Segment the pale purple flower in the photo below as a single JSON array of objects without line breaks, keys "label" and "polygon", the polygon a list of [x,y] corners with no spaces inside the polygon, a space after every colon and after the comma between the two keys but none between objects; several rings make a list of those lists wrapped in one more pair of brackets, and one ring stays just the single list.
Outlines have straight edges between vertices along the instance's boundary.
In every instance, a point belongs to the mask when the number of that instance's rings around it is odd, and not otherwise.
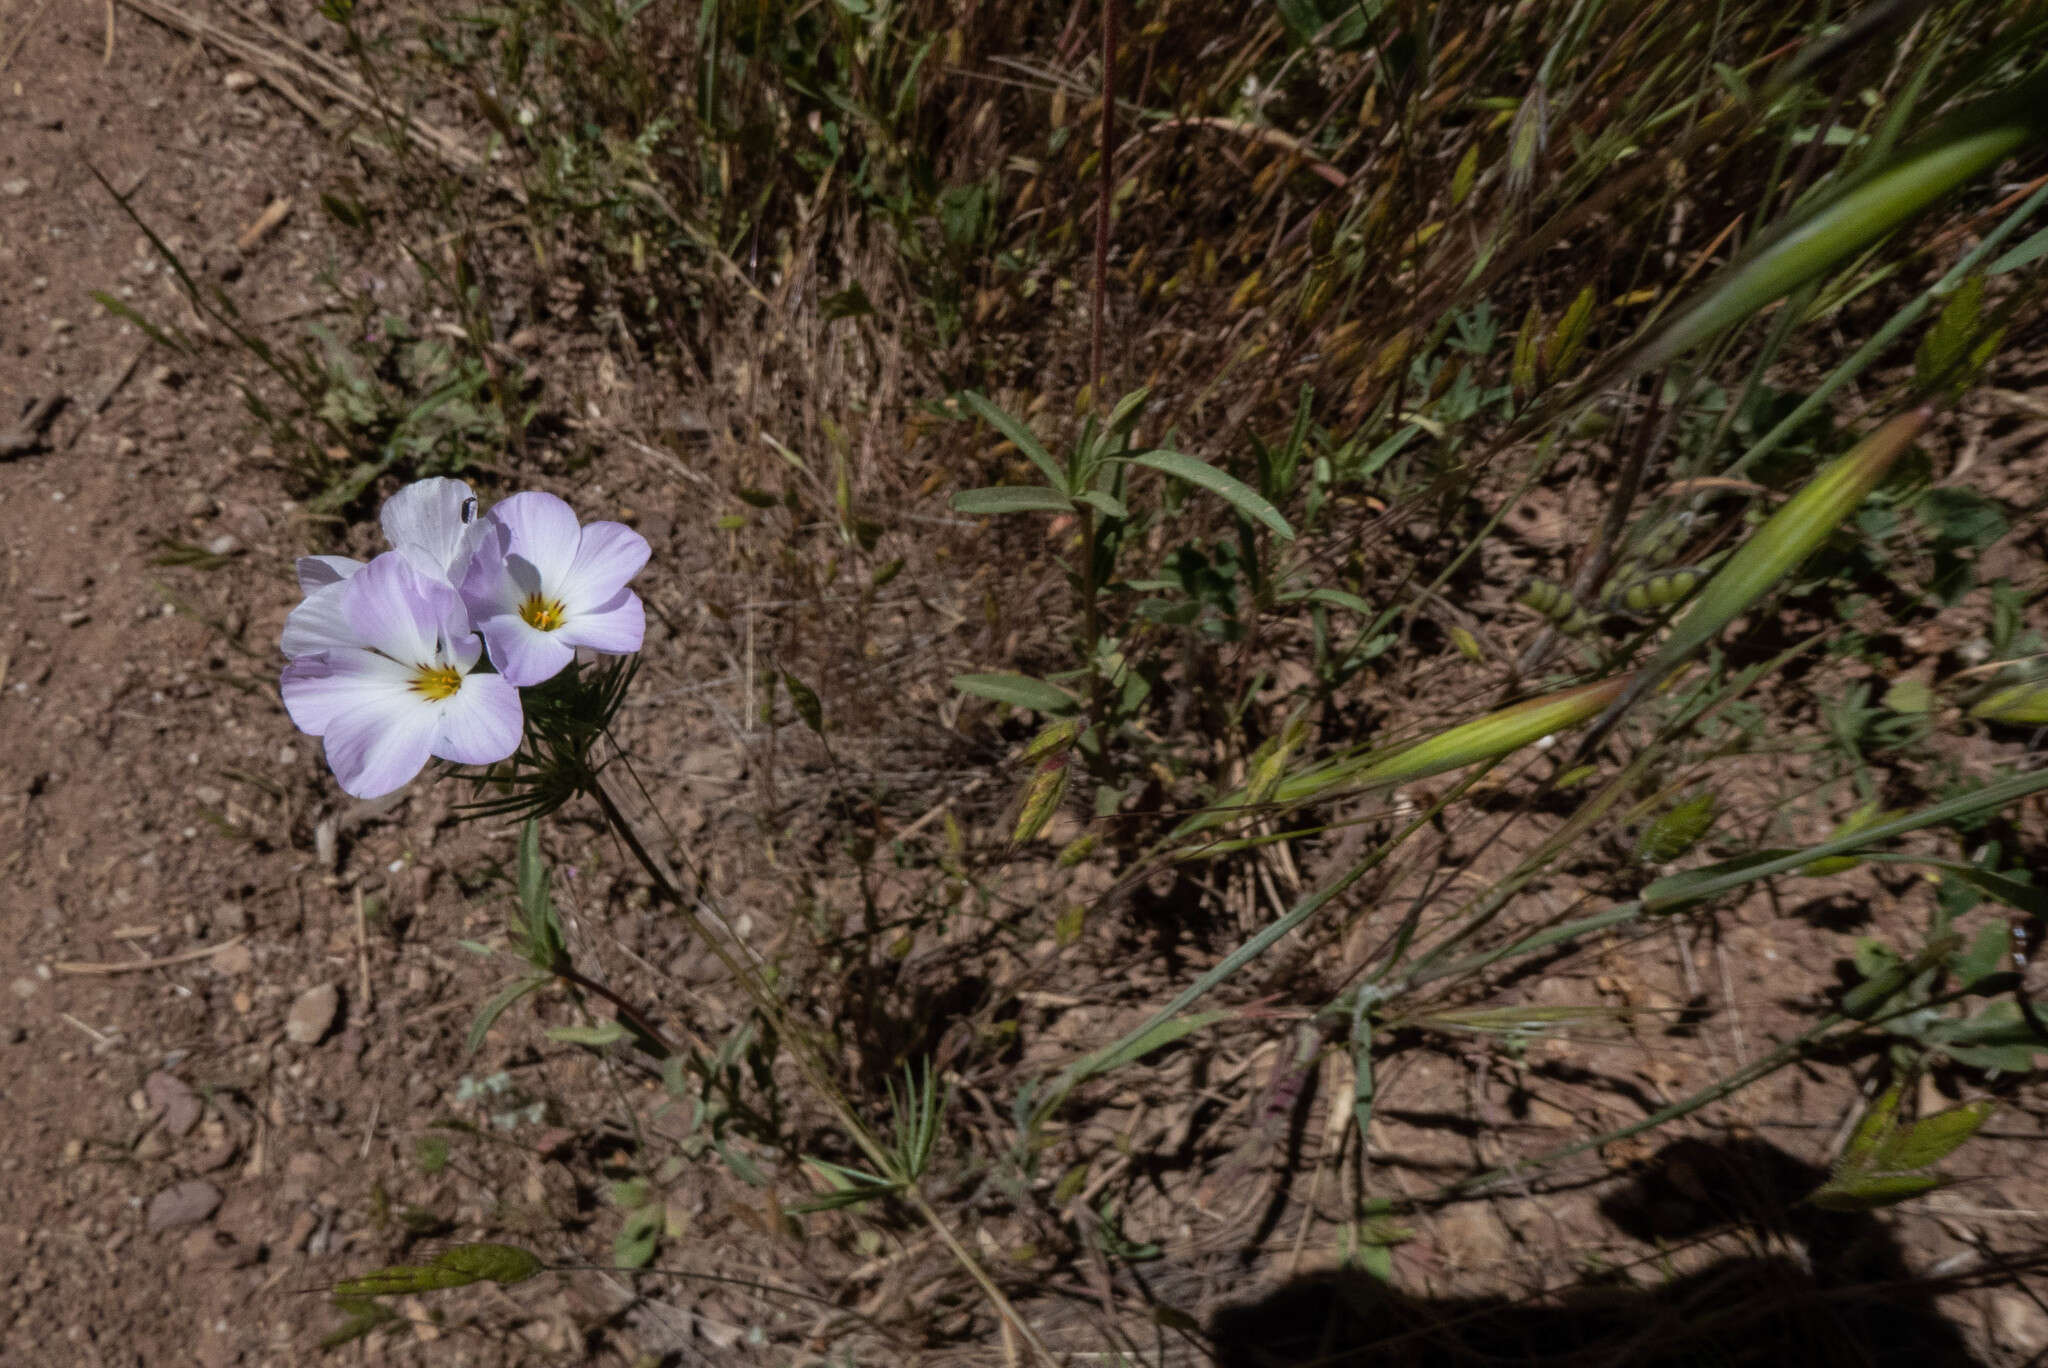
[{"label": "pale purple flower", "polygon": [[463,764],[489,764],[509,757],[520,744],[524,723],[517,689],[501,675],[475,672],[483,649],[454,588],[417,570],[403,552],[388,552],[314,592],[333,595],[331,610],[323,606],[321,628],[331,639],[286,664],[281,688],[288,713],[299,730],[324,739],[327,758],[342,788],[358,798],[380,797],[410,782],[432,756]]},{"label": "pale purple flower", "polygon": [[[379,518],[388,541],[421,576],[454,588],[459,586],[484,530],[475,517],[476,499],[466,482],[433,476],[409,484],[385,501]],[[280,644],[288,659],[353,641],[339,606],[339,587],[362,568],[362,562],[343,556],[301,557],[297,563],[298,578],[305,600],[288,616]]]},{"label": "pale purple flower", "polygon": [[486,529],[461,584],[462,595],[500,673],[519,687],[541,683],[570,663],[578,646],[609,654],[628,654],[640,649],[645,631],[642,602],[625,586],[649,559],[648,542],[623,524],[603,520],[582,526],[564,500],[547,493],[525,491],[496,504],[483,519]]}]

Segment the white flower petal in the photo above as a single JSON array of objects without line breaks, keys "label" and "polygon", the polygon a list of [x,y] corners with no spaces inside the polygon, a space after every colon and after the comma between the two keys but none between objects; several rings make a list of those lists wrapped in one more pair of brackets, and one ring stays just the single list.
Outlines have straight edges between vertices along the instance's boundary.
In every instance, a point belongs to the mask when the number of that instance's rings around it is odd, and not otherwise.
[{"label": "white flower petal", "polygon": [[282,632],[280,644],[283,654],[290,660],[317,651],[359,648],[361,644],[345,610],[342,596],[346,582],[338,581],[313,590],[288,616]]},{"label": "white flower petal", "polygon": [[370,702],[332,718],[324,737],[327,759],[341,787],[353,796],[366,799],[379,797],[398,789],[415,777],[430,757],[439,719],[437,707],[415,694],[404,700]]},{"label": "white flower petal", "polygon": [[394,706],[413,696],[410,687],[412,670],[367,650],[350,648],[318,652],[294,659],[282,673],[281,690],[286,708],[296,728],[312,736],[324,735],[337,717],[367,706]]},{"label": "white flower petal", "polygon": [[581,646],[612,654],[630,654],[640,649],[644,639],[644,608],[638,597],[629,590],[621,589],[611,600],[593,609],[572,614],[553,635],[569,646]]},{"label": "white flower petal", "polygon": [[583,527],[576,557],[557,595],[571,612],[584,607],[592,608],[610,601],[644,567],[651,549],[643,536],[621,523],[598,520]]},{"label": "white flower petal", "polygon": [[575,655],[570,645],[560,639],[560,632],[544,632],[531,626],[516,614],[502,614],[480,622],[479,628],[488,645],[490,656],[500,675],[514,685],[523,687],[543,682],[568,665]]},{"label": "white flower petal", "polygon": [[577,556],[581,532],[574,511],[559,497],[544,492],[530,491],[513,495],[492,507],[488,517],[509,535],[503,549],[513,565],[515,579],[519,576],[518,560],[525,562],[538,576],[538,585],[526,587],[557,594]]},{"label": "white flower petal", "polygon": [[386,552],[349,579],[342,588],[344,609],[359,642],[405,664],[425,664],[437,658],[439,641],[447,634],[451,617],[460,622],[460,606],[452,589],[421,576],[399,552]]},{"label": "white flower petal", "polygon": [[517,750],[523,735],[523,715],[518,690],[501,675],[483,674],[466,676],[458,693],[440,704],[439,735],[433,747],[433,755],[461,764],[491,764],[509,757]]},{"label": "white flower petal", "polygon": [[412,482],[385,501],[380,520],[387,539],[423,576],[451,583],[459,582],[475,543],[474,524],[465,522],[464,513],[474,507],[474,496],[467,483],[441,476]]},{"label": "white flower petal", "polygon": [[505,543],[510,533],[495,523],[481,524],[483,532],[460,587],[461,595],[474,621],[479,621],[498,614],[516,612],[525,594],[512,576],[505,552]]}]

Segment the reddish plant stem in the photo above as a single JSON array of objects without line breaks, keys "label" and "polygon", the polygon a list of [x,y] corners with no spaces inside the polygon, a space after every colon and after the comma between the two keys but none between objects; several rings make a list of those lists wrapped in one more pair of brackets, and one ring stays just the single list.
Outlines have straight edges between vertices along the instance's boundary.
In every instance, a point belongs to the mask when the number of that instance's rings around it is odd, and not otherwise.
[{"label": "reddish plant stem", "polygon": [[1102,399],[1101,388],[1104,376],[1104,346],[1107,266],[1111,227],[1111,208],[1115,184],[1114,163],[1116,147],[1115,106],[1117,35],[1116,0],[1104,0],[1102,31],[1102,80],[1099,188],[1093,266],[1091,352],[1091,390],[1098,405]]}]

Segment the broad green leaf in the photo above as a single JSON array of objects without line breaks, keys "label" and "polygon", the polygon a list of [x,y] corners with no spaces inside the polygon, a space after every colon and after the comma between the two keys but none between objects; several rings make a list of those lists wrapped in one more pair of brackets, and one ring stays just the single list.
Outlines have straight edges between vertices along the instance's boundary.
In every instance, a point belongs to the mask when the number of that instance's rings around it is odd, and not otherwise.
[{"label": "broad green leaf", "polygon": [[952,676],[951,684],[957,691],[1041,712],[1058,715],[1075,712],[1079,704],[1073,696],[1043,680],[1012,673],[978,673]]},{"label": "broad green leaf", "polygon": [[2031,682],[2001,689],[1969,708],[1969,715],[1980,720],[2022,726],[2048,725],[2048,682]]},{"label": "broad green leaf", "polygon": [[1993,920],[1982,926],[1967,950],[1950,956],[1949,966],[1956,979],[1958,988],[1967,991],[2003,969],[2010,946],[2011,933],[2008,924],[2001,920]]},{"label": "broad green leaf", "polygon": [[1073,500],[1054,490],[1025,486],[1000,486],[974,489],[956,493],[951,502],[954,511],[975,515],[999,515],[1032,512],[1073,512]]},{"label": "broad green leaf", "polygon": [[960,397],[963,402],[1011,442],[1040,469],[1053,489],[1065,492],[1069,486],[1067,472],[1054,459],[1027,425],[1005,412],[984,396],[974,391],[964,391]]},{"label": "broad green leaf", "polygon": [[1903,1095],[1902,1085],[1895,1083],[1870,1104],[1849,1138],[1837,1167],[1839,1172],[1868,1169],[1871,1159],[1894,1130],[1898,1111]]},{"label": "broad green leaf", "polygon": [[651,1263],[666,1225],[666,1212],[660,1204],[651,1204],[639,1207],[629,1213],[614,1240],[613,1253],[615,1264],[622,1268],[641,1268]]},{"label": "broad green leaf", "polygon": [[[1840,823],[1830,835],[1830,839],[1847,838],[1874,825],[1886,816],[1881,804],[1875,800],[1863,805]],[[1808,877],[1825,877],[1842,873],[1859,866],[1863,862],[1855,856],[1836,856],[1816,860],[1802,867],[1799,873]]]},{"label": "broad green leaf", "polygon": [[1173,476],[1205,489],[1221,497],[1243,516],[1261,523],[1282,539],[1292,539],[1295,535],[1291,527],[1274,506],[1243,482],[1200,459],[1175,451],[1155,450],[1120,458],[1135,464]]},{"label": "broad green leaf", "polygon": [[1945,1049],[1954,1046],[2021,1046],[2031,1051],[2048,1052],[2048,1039],[2017,1003],[2008,998],[2001,998],[1988,1004],[1973,1016],[1962,1020],[1949,1019],[1936,1022],[1926,1030],[1927,1039]]},{"label": "broad green leaf", "polygon": [[1909,1128],[1897,1131],[1884,1142],[1870,1160],[1869,1167],[1878,1171],[1903,1171],[1929,1168],[1938,1163],[1976,1133],[1995,1110],[1995,1104],[1987,1100],[1949,1109],[1921,1119]]},{"label": "broad green leaf", "polygon": [[1711,790],[1707,790],[1663,813],[1642,833],[1637,846],[1637,856],[1647,864],[1667,864],[1680,858],[1692,849],[1713,826],[1719,801]]}]

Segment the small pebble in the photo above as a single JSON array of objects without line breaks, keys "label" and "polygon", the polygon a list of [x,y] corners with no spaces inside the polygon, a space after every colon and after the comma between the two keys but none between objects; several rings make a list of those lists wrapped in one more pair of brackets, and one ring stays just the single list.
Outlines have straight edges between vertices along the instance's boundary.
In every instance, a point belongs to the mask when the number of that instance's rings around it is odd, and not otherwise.
[{"label": "small pebble", "polygon": [[21,198],[27,195],[31,188],[31,182],[24,178],[13,178],[0,183],[0,194],[10,198]]}]

